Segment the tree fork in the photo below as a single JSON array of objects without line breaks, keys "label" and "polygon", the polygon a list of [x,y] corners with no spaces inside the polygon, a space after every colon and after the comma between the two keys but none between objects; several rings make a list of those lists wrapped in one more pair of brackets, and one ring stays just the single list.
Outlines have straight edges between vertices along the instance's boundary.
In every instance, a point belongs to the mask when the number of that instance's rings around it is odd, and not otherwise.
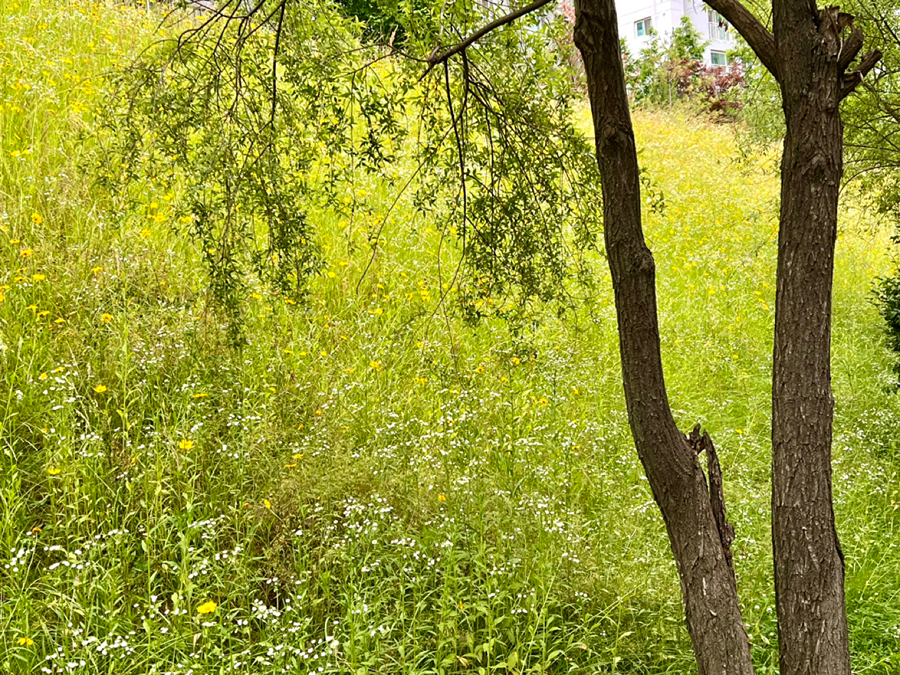
[{"label": "tree fork", "polygon": [[625,397],[634,441],[656,501],[662,513],[680,577],[687,625],[701,675],[753,675],[749,644],[741,616],[734,575],[718,525],[706,480],[696,453],[674,422],[668,401],[661,360],[655,286],[655,263],[643,237],[638,163],[621,58],[614,0],[576,0],[575,42],[584,60],[594,127],[603,198],[605,244],[614,287]]}]

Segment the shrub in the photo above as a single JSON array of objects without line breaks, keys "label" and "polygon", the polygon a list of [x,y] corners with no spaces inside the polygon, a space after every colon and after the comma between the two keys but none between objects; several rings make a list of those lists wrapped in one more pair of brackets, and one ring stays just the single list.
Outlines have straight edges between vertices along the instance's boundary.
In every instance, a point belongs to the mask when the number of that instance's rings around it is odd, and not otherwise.
[{"label": "shrub", "polygon": [[[880,278],[875,289],[875,301],[881,315],[885,322],[884,330],[887,337],[888,346],[894,354],[900,356],[900,267],[892,276]],[[895,385],[900,386],[900,359],[893,366],[893,370],[898,379]]]}]

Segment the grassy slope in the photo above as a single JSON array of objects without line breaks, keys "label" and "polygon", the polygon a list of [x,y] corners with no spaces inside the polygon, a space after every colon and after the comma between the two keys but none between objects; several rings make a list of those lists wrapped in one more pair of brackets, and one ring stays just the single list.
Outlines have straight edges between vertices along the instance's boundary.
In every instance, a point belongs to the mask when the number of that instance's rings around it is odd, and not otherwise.
[{"label": "grassy slope", "polygon": [[[480,668],[516,672],[686,673],[693,669],[668,542],[632,448],[623,410],[611,294],[599,259],[600,295],[576,315],[516,336],[490,322],[474,330],[435,316],[434,228],[396,225],[359,295],[355,293],[365,255],[350,255],[343,233],[325,242],[332,264],[314,286],[312,310],[307,313],[258,288],[247,299],[249,345],[239,354],[225,347],[220,324],[204,310],[203,274],[191,245],[167,231],[167,199],[150,184],[134,187],[141,204],[125,207],[102,197],[83,179],[79,163],[90,154],[91,107],[104,89],[102,74],[150,33],[141,12],[81,2],[7,2],[0,6],[0,384],[0,671],[13,673],[278,672],[461,672]],[[737,527],[736,557],[745,612],[760,673],[773,673],[777,664],[767,515],[769,391],[777,189],[770,162],[738,163],[730,131],[680,116],[640,113],[635,119],[648,180],[647,234],[657,259],[665,359],[673,404],[684,428],[703,420],[721,450],[729,507]],[[890,375],[876,314],[868,302],[869,279],[887,269],[887,236],[850,208],[842,217],[835,286],[835,503],[848,564],[848,598],[857,671],[900,673],[900,552],[897,541],[899,401],[882,390]],[[390,196],[376,185],[357,187],[376,210]]]}]

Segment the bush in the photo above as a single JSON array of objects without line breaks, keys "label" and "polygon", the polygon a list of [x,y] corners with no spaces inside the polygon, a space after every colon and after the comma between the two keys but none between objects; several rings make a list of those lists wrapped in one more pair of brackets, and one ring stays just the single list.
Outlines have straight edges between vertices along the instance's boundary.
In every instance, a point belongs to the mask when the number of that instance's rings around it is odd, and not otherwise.
[{"label": "bush", "polygon": [[[892,276],[880,278],[875,289],[875,301],[881,315],[885,322],[884,330],[887,337],[888,346],[894,354],[900,356],[900,267]],[[893,366],[893,370],[897,377],[896,385],[900,387],[900,359]]]}]

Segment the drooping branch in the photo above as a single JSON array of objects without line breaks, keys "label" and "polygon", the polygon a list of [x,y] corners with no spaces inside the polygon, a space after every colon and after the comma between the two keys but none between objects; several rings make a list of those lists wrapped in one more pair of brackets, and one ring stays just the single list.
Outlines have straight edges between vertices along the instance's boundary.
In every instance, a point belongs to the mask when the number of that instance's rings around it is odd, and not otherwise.
[{"label": "drooping branch", "polygon": [[435,54],[428,59],[429,65],[423,77],[437,65],[446,61],[454,55],[463,51],[489,33],[496,29],[512,22],[549,4],[552,0],[536,0],[530,4],[512,12],[486,25],[461,42],[446,50]]},{"label": "drooping branch", "polygon": [[777,63],[775,41],[773,36],[752,12],[737,0],[706,0],[706,4],[719,13],[737,30],[746,41],[763,64],[778,81],[779,78]]}]

